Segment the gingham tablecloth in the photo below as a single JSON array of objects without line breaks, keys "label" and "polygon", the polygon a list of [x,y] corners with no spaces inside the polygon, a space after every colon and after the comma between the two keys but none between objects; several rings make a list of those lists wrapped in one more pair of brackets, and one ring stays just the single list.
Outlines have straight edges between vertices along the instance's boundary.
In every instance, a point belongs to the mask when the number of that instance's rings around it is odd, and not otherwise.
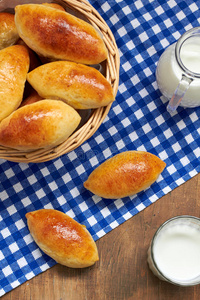
[{"label": "gingham tablecloth", "polygon": [[[54,265],[54,261],[40,250],[34,242],[28,230],[25,215],[29,211],[45,208],[53,208],[64,212],[86,226],[95,240],[100,238],[178,186],[197,174],[200,170],[200,108],[190,109],[179,108],[177,114],[172,118],[166,110],[166,102],[162,97],[157,87],[155,76],[156,66],[160,56],[166,47],[173,43],[187,30],[193,27],[199,26],[199,17],[200,1],[182,0],[157,1],[153,0],[96,0],[89,1],[102,16],[112,30],[119,48],[121,63],[119,88],[117,96],[107,117],[96,133],[92,137],[76,150],[57,159],[45,163],[33,164],[14,163],[0,159],[0,296]],[[83,183],[94,168],[113,155],[126,150],[142,150],[150,152],[158,156],[166,162],[167,166],[156,183],[146,190],[133,197],[114,200],[106,200],[93,195],[83,187]]]}]

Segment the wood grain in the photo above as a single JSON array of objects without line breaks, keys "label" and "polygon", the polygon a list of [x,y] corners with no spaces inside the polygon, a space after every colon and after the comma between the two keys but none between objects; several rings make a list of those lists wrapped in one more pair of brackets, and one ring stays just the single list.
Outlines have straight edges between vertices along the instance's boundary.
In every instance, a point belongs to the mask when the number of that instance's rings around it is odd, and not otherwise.
[{"label": "wood grain", "polygon": [[137,300],[195,300],[199,299],[200,291],[200,285],[185,288],[172,285],[162,281],[155,277],[148,267],[147,262],[147,250],[151,240],[156,230],[163,222],[172,217],[179,215],[192,215],[200,218],[200,174],[199,174],[157,201],[144,210],[97,241],[97,245],[99,250],[100,260],[92,267],[85,269],[72,269],[59,265],[55,266],[43,273],[28,281],[2,297],[1,300],[104,300],[128,300],[132,299]]}]

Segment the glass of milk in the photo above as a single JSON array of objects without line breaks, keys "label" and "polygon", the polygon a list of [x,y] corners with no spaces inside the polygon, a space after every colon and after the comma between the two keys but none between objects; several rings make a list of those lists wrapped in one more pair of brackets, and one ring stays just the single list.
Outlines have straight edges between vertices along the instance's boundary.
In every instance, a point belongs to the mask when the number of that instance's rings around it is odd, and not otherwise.
[{"label": "glass of milk", "polygon": [[158,228],[151,242],[151,244],[148,250],[148,264],[153,273],[160,279],[179,286],[192,286],[200,283],[200,219],[192,216],[177,216],[167,221]]},{"label": "glass of milk", "polygon": [[200,90],[200,27],[195,27],[184,33],[176,43],[171,45],[164,51],[159,60],[156,71],[156,80],[159,88],[161,92],[169,101],[167,108],[167,110],[171,113],[175,112],[178,106],[189,107],[195,107],[200,106],[200,96],[199,98]]}]

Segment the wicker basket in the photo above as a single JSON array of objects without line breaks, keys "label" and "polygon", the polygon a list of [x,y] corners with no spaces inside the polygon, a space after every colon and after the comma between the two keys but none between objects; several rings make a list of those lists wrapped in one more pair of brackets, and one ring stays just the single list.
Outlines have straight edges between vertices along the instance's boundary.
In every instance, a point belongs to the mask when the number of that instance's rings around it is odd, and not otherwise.
[{"label": "wicker basket", "polygon": [[[88,120],[76,131],[65,141],[61,144],[55,147],[48,149],[43,149],[35,150],[31,152],[26,152],[0,146],[0,158],[15,162],[21,162],[28,163],[32,162],[36,163],[48,161],[54,159],[75,149],[94,134],[101,124],[110,110],[111,104],[110,105],[93,110]],[[90,23],[101,32],[106,46],[108,50],[108,58],[105,64],[104,63],[105,76],[112,86],[115,97],[118,89],[119,79],[119,70],[120,62],[118,50],[114,37],[111,31],[106,23],[96,10],[85,0],[64,0],[62,1],[54,1],[63,5],[67,10],[75,11],[75,13],[80,14],[82,18],[86,20]],[[32,3],[37,2],[33,0]]]}]

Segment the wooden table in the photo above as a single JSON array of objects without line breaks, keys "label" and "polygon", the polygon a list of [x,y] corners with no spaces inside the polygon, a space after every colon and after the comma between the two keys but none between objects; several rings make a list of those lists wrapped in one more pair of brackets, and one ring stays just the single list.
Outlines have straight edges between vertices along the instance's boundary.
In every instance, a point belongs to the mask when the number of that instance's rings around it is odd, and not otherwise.
[{"label": "wooden table", "polygon": [[172,285],[162,281],[155,277],[148,267],[147,262],[147,250],[154,233],[161,224],[168,219],[177,215],[182,215],[186,214],[200,217],[200,174],[199,174],[167,195],[163,197],[135,216],[97,241],[98,248],[100,257],[100,261],[92,267],[85,269],[72,269],[59,265],[55,266],[43,273],[30,280],[3,296],[1,300],[104,300],[122,300],[120,299],[149,300],[196,300],[200,299],[200,285],[185,288]]}]

